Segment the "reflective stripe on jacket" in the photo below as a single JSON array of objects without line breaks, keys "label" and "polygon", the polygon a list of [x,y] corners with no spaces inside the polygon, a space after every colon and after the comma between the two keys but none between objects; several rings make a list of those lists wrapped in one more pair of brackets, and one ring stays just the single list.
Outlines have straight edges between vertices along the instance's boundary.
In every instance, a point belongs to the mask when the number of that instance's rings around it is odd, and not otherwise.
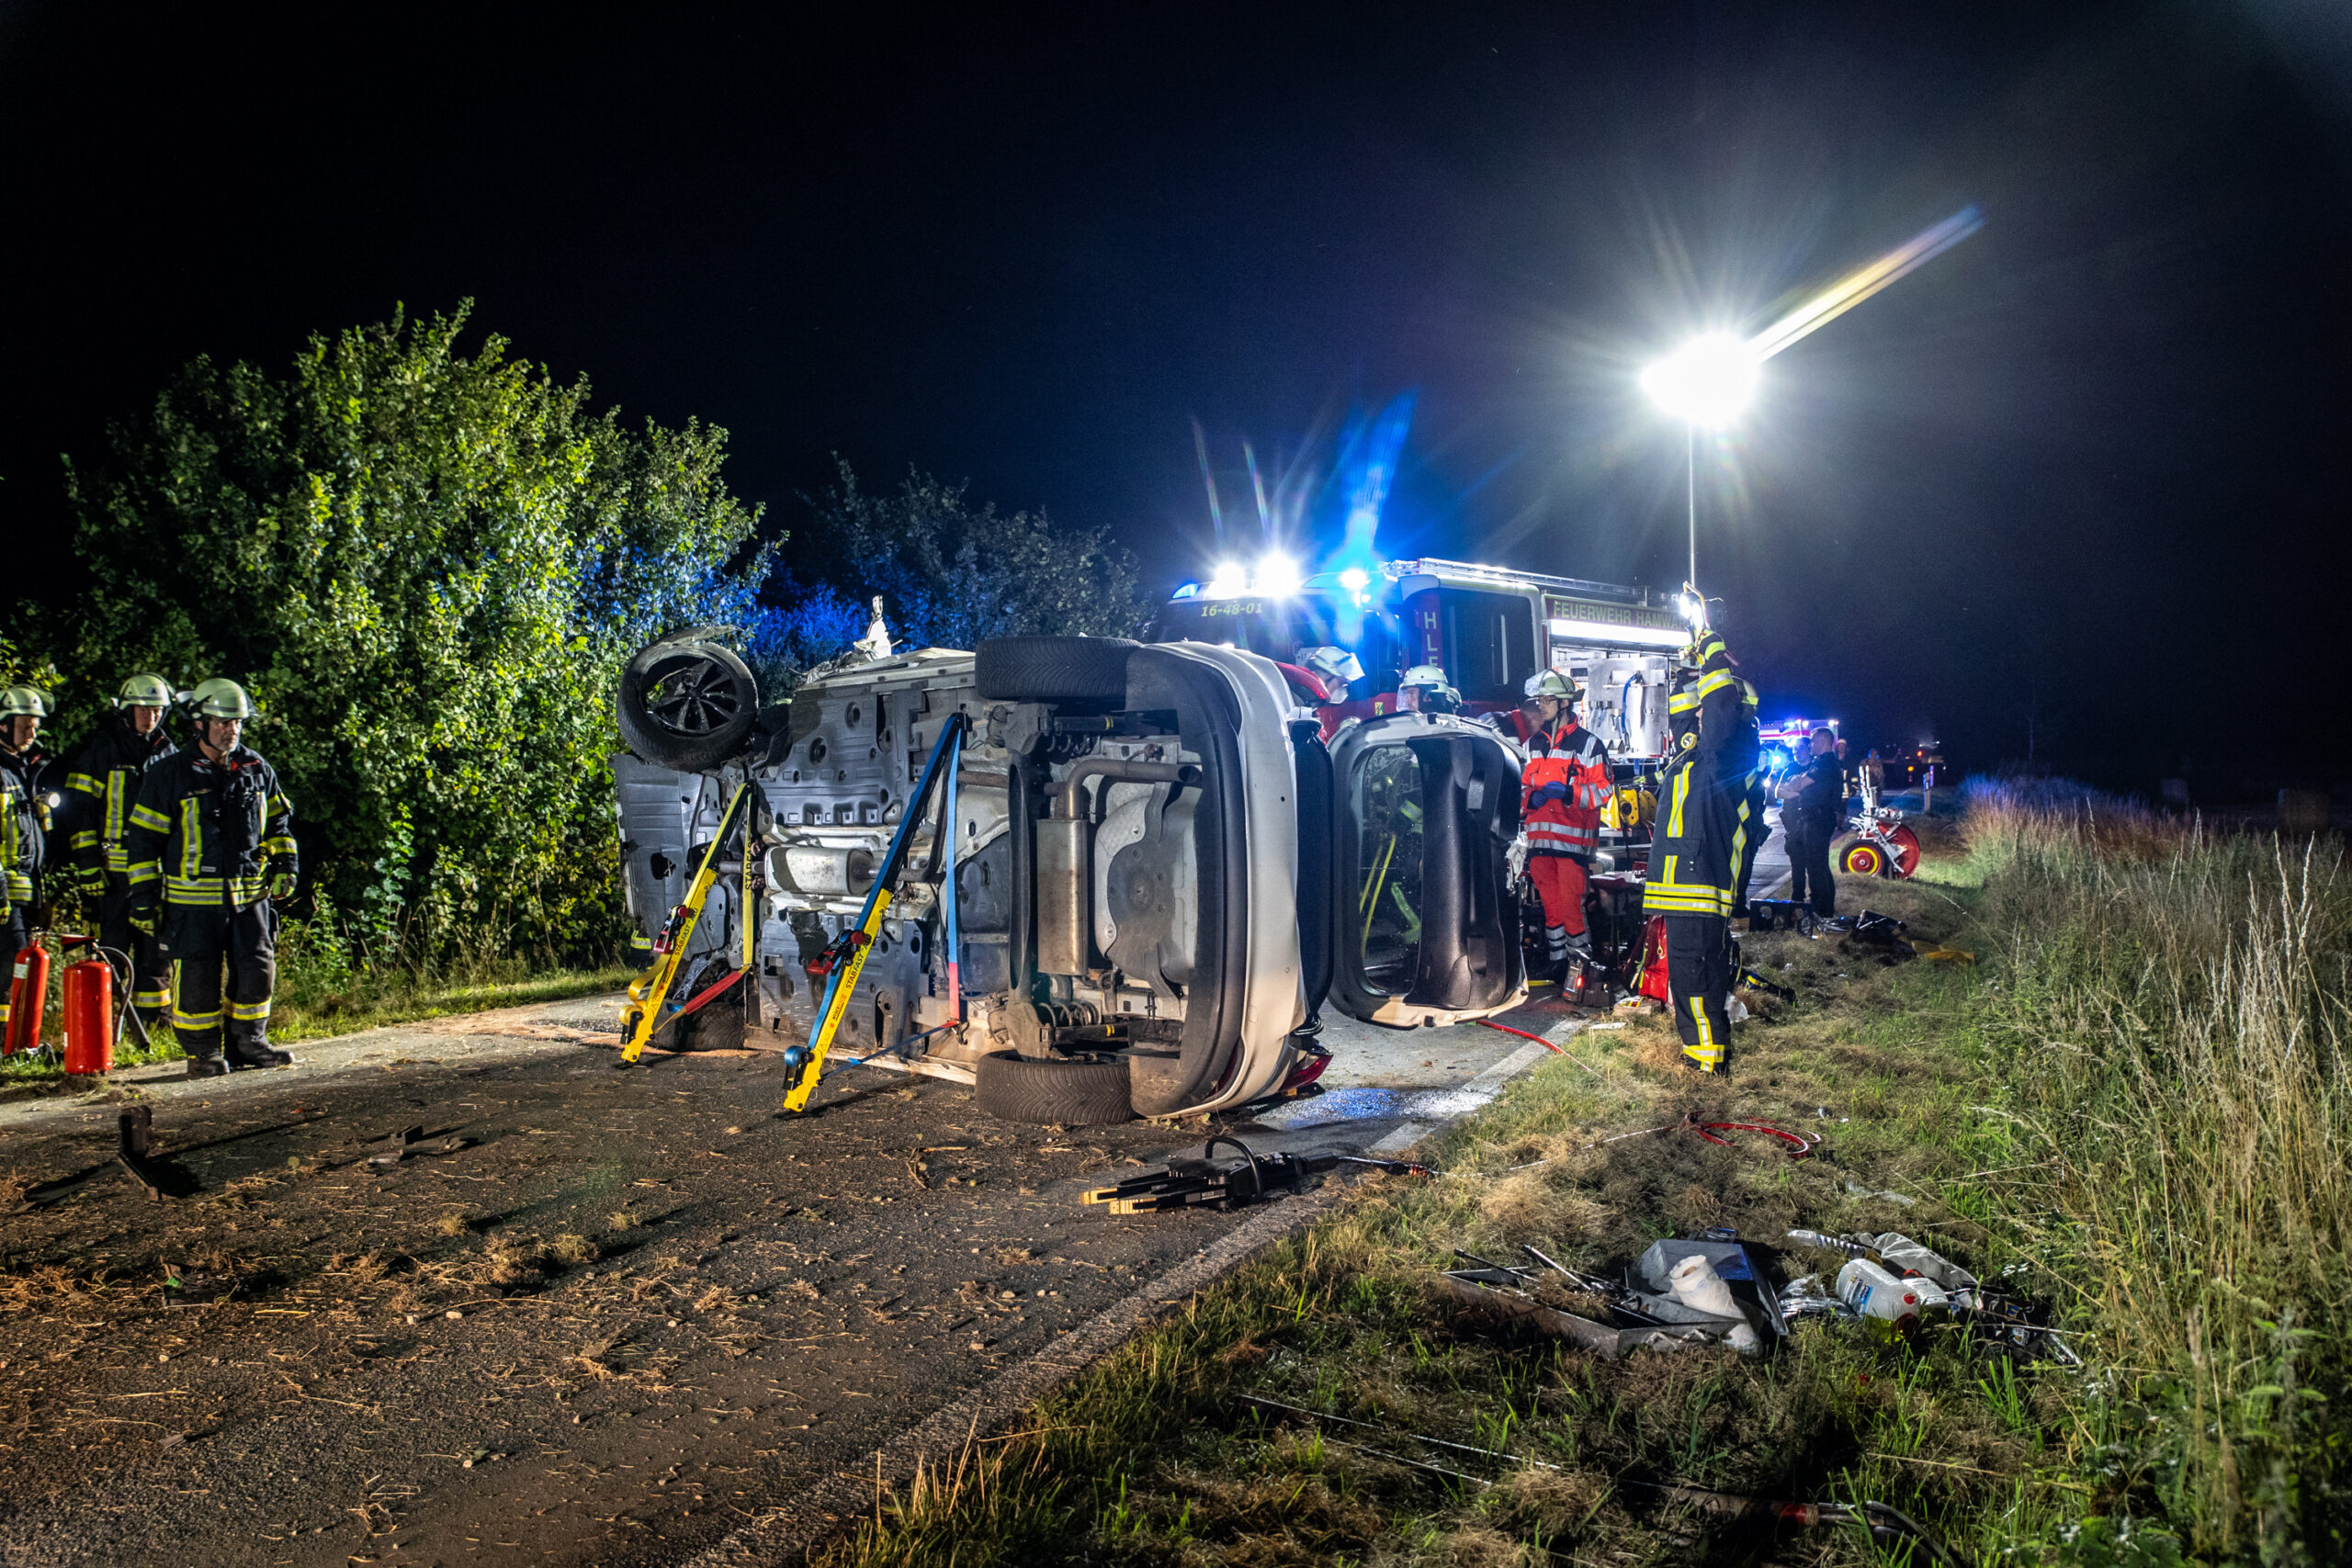
[{"label": "reflective stripe on jacket", "polygon": [[128,874],[135,902],[152,905],[157,893],[174,905],[243,908],[266,898],[272,876],[296,874],[299,865],[291,807],[267,762],[242,746],[222,763],[216,765],[193,748],[161,760],[145,771],[129,819]]},{"label": "reflective stripe on jacket", "polygon": [[130,865],[127,843],[130,810],[137,801],[141,779],[148,766],[176,752],[160,724],[150,738],[138,736],[119,713],[74,759],[65,780],[60,827],[67,835],[71,856],[77,868],[127,874]]},{"label": "reflective stripe on jacket", "polygon": [[[1601,812],[1612,795],[1608,751],[1600,739],[1569,716],[1558,729],[1532,733],[1527,743],[1532,758],[1522,771],[1522,820],[1531,853],[1563,854],[1587,861],[1598,848]],[[1566,789],[1565,798],[1536,801],[1538,792],[1555,783]]]}]

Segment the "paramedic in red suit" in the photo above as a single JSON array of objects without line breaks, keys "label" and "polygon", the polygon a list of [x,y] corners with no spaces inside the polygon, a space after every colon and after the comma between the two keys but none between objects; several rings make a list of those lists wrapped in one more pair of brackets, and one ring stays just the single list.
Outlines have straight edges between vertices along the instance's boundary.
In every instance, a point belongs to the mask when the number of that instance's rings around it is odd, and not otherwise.
[{"label": "paramedic in red suit", "polygon": [[1530,759],[1522,772],[1523,794],[1521,821],[1528,843],[1528,870],[1544,908],[1547,953],[1556,979],[1564,979],[1570,956],[1590,953],[1584,910],[1588,866],[1598,847],[1600,815],[1611,793],[1609,753],[1599,738],[1581,727],[1576,716],[1577,687],[1568,676],[1548,669],[1531,678],[1524,688],[1533,722],[1525,743]]}]

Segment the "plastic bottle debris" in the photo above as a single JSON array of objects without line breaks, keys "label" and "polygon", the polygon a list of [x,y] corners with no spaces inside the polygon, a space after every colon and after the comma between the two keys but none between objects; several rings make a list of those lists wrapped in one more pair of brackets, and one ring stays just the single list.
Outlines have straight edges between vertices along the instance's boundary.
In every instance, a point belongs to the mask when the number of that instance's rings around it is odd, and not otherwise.
[{"label": "plastic bottle debris", "polygon": [[1900,1333],[1918,1327],[1928,1315],[1949,1313],[1949,1298],[1941,1287],[1924,1278],[1901,1278],[1867,1258],[1854,1258],[1838,1272],[1836,1292],[1859,1316],[1883,1322]]},{"label": "plastic bottle debris", "polygon": [[1786,1236],[1792,1243],[1838,1251],[1880,1263],[1897,1277],[1922,1276],[1950,1292],[1973,1292],[1981,1285],[1976,1276],[1922,1244],[1900,1233],[1860,1233],[1831,1235],[1807,1230],[1791,1230]]}]

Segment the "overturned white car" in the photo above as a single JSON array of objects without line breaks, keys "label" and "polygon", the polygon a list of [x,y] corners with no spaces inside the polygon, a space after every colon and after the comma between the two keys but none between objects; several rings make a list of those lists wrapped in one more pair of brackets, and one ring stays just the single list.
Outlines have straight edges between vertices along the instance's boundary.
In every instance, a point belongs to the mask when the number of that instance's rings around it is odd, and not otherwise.
[{"label": "overturned white car", "polygon": [[[1009,1119],[1076,1124],[1237,1107],[1309,1079],[1326,1057],[1315,1037],[1322,1007],[1396,1028],[1479,1019],[1524,1000],[1520,912],[1507,862],[1521,807],[1518,752],[1484,724],[1447,714],[1396,713],[1344,725],[1328,744],[1283,669],[1261,655],[1203,643],[1033,637],[854,660],[815,674],[783,705],[763,710],[743,664],[704,627],[649,647],[628,666],[618,704],[628,751],[614,758],[628,903],[649,949],[677,945],[677,983],[656,1003],[655,1043],[793,1048],[807,1040],[843,932],[856,925],[899,828],[917,804],[894,887],[841,1019],[831,1062],[852,1059],[973,1081],[984,1109]],[[736,789],[749,783],[751,806],[707,860],[718,874],[691,920],[680,917]],[[944,728],[956,728],[953,788],[914,800]]]}]

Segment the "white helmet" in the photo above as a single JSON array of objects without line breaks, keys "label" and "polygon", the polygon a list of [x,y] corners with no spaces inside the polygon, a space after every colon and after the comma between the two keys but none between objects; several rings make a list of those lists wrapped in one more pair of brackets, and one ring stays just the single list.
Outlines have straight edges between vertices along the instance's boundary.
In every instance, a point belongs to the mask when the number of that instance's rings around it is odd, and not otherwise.
[{"label": "white helmet", "polygon": [[1523,686],[1523,694],[1527,698],[1552,697],[1572,705],[1578,701],[1579,694],[1577,684],[1571,677],[1556,670],[1545,669],[1530,677]]},{"label": "white helmet", "polygon": [[1320,646],[1303,649],[1298,656],[1298,665],[1329,680],[1351,684],[1363,678],[1364,672],[1356,655],[1345,649],[1334,646]]}]

